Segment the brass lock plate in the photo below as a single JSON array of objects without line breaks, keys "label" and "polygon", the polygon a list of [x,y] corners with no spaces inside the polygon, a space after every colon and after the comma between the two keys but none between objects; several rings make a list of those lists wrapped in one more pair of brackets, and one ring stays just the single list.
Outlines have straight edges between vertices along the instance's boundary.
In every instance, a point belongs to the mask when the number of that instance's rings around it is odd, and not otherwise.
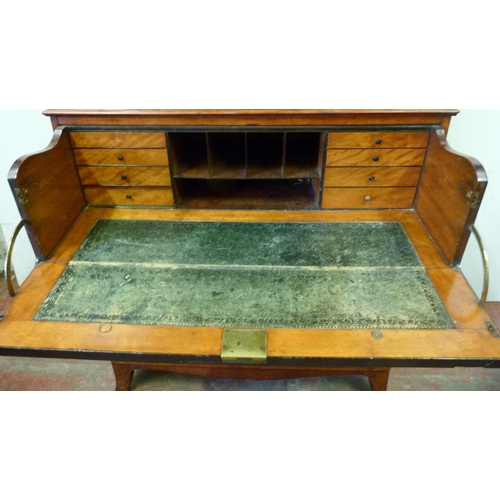
[{"label": "brass lock plate", "polygon": [[267,335],[266,330],[230,329],[225,329],[223,333],[223,337],[221,355],[222,363],[249,363],[254,364],[265,363],[267,358]]}]

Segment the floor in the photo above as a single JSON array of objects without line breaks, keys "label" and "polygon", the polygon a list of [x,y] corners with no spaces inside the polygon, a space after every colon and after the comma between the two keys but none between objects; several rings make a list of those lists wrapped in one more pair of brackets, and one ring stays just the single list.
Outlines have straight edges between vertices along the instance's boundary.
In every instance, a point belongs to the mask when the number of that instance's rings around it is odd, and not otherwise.
[{"label": "floor", "polygon": [[[111,363],[100,361],[61,360],[26,358],[0,357],[0,391],[114,391],[115,383]],[[235,381],[165,373],[143,370],[139,370],[135,373],[130,390],[143,391],[342,391],[370,391],[368,380],[360,376],[344,376],[276,381]],[[388,391],[493,391],[500,390],[500,369],[455,368],[451,369],[396,368],[391,371],[388,387]],[[500,302],[489,302],[486,308],[496,324],[500,326]],[[6,302],[5,282],[0,274],[0,311]]]}]

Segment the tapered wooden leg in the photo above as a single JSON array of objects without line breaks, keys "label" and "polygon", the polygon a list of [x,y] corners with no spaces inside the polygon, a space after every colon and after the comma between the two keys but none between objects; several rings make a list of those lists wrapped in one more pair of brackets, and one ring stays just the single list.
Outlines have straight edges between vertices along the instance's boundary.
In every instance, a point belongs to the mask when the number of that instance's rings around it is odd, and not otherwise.
[{"label": "tapered wooden leg", "polygon": [[133,365],[125,363],[116,362],[112,362],[112,365],[115,376],[116,384],[116,391],[128,391],[130,387],[132,381],[134,370]]},{"label": "tapered wooden leg", "polygon": [[373,391],[387,391],[387,388],[390,371],[390,368],[386,368],[388,369],[372,370],[366,373],[369,379],[371,387]]}]

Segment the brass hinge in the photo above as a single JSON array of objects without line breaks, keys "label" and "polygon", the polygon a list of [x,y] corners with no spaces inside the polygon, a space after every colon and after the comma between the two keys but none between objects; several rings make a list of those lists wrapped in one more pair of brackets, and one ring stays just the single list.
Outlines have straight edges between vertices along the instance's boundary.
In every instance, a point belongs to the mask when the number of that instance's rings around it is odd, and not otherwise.
[{"label": "brass hinge", "polygon": [[39,182],[34,179],[30,179],[20,188],[13,188],[14,195],[18,201],[22,205],[26,205],[29,201],[30,193],[32,194],[35,189],[39,187]]},{"label": "brass hinge", "polygon": [[28,202],[27,195],[28,194],[23,191],[26,191],[19,188],[14,188],[13,191],[15,197],[19,204],[24,205]]},{"label": "brass hinge", "polygon": [[478,208],[481,200],[481,193],[478,191],[469,191],[467,192],[466,192],[465,196],[467,200],[467,206],[471,207],[472,208]]},{"label": "brass hinge", "polygon": [[458,183],[458,189],[464,197],[466,201],[467,206],[471,208],[478,208],[480,204],[482,195],[481,191],[475,190],[474,187],[467,183]]},{"label": "brass hinge", "polygon": [[494,324],[490,322],[486,322],[486,325],[489,331],[492,333],[493,337],[498,338],[500,338],[500,334]]},{"label": "brass hinge", "polygon": [[221,359],[223,363],[245,363],[252,364],[265,363],[267,359],[267,334],[266,330],[225,329],[223,333],[223,337],[221,353]]}]

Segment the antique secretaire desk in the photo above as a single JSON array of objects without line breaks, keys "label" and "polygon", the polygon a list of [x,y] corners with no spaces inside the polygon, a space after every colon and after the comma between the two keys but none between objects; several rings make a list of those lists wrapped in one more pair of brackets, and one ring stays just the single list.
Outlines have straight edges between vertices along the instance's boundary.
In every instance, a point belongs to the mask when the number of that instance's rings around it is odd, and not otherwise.
[{"label": "antique secretaire desk", "polygon": [[294,110],[180,110],[96,111],[48,110],[56,134],[46,151],[20,158],[12,168],[8,178],[39,262],[19,291],[10,282],[10,262],[6,263],[12,299],[0,321],[0,355],[9,355],[109,360],[113,363],[119,390],[128,388],[134,368],[145,367],[205,375],[250,378],[281,378],[356,372],[369,376],[374,389],[385,389],[391,366],[500,367],[500,335],[460,272],[459,265],[485,190],[487,179],[480,163],[449,150],[445,136],[454,111]]}]

